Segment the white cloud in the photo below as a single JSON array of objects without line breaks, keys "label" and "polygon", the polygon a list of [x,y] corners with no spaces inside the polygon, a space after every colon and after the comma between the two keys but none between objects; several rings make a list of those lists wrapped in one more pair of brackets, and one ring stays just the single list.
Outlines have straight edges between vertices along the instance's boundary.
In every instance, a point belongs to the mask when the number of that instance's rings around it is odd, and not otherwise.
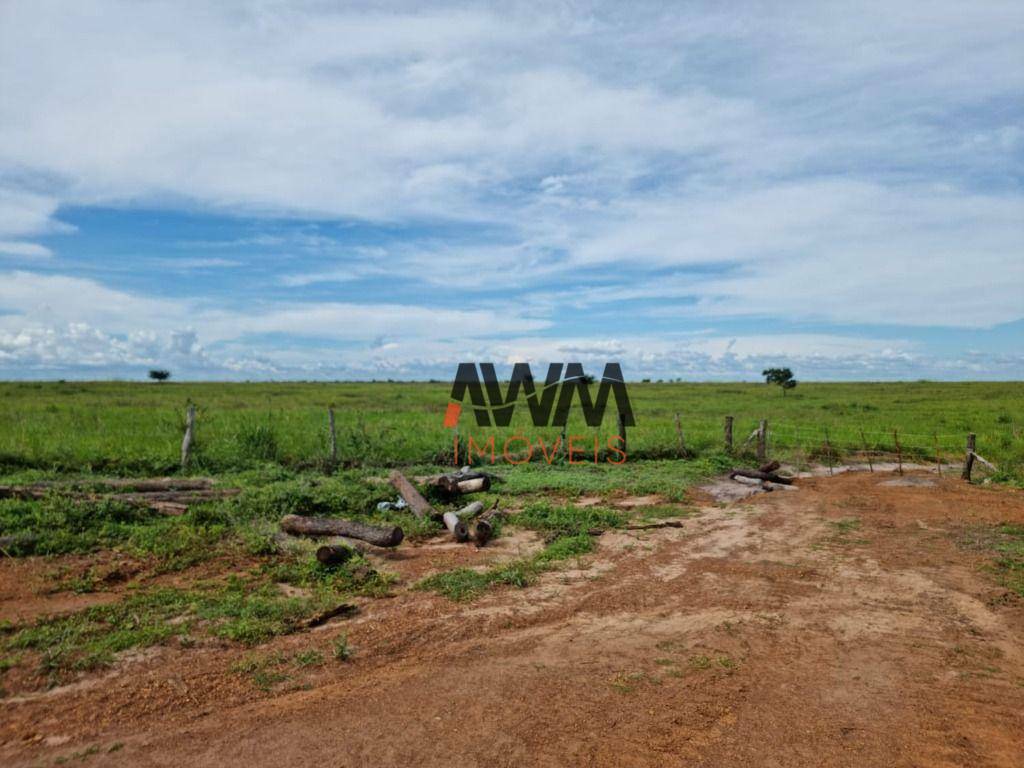
[{"label": "white cloud", "polygon": [[0,254],[9,255],[34,259],[45,259],[52,257],[52,252],[50,249],[35,243],[16,241],[0,241]]},{"label": "white cloud", "polygon": [[[0,252],[19,258],[47,258],[51,250],[32,239],[58,232],[61,205],[153,205],[296,219],[365,219],[384,224],[472,224],[457,235],[382,246],[341,243],[312,229],[297,237],[272,233],[221,241],[181,241],[181,248],[230,248],[232,258],[186,257],[135,262],[167,272],[242,266],[246,251],[274,248],[309,259],[266,280],[276,289],[402,276],[426,285],[422,306],[370,305],[355,301],[304,303],[266,297],[239,311],[212,294],[177,301],[125,292],[73,275],[8,274],[0,288],[0,330],[16,339],[30,330],[47,351],[108,346],[129,357],[177,349],[169,334],[192,327],[203,347],[230,345],[237,360],[258,346],[244,338],[280,334],[358,342],[383,334],[390,339],[364,365],[432,364],[450,352],[436,337],[462,341],[557,328],[557,311],[629,299],[678,300],[678,306],[638,309],[646,319],[760,316],[853,325],[988,327],[1024,318],[1024,198],[1019,191],[1024,5],[1010,2],[867,3],[854,10],[819,3],[646,5],[468,7],[450,3],[424,10],[415,4],[339,8],[320,3],[85,0],[54,9],[28,0],[0,4]],[[787,354],[819,354],[812,338],[792,334]],[[500,308],[475,302],[474,297],[498,286],[506,292]],[[281,365],[300,365],[318,353],[296,349]],[[606,329],[596,326],[580,348],[596,348]],[[713,352],[689,346],[687,354],[716,361]],[[604,277],[606,288],[576,287],[578,283]],[[455,289],[468,308],[451,309]]]}]

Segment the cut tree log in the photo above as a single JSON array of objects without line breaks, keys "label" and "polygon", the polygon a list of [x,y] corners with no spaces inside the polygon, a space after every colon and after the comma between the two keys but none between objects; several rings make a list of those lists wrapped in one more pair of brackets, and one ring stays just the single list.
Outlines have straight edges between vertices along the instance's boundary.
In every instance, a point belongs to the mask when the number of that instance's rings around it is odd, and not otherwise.
[{"label": "cut tree log", "polygon": [[483,502],[476,501],[467,505],[454,513],[460,518],[458,519],[466,520],[471,519],[482,513],[484,508]]},{"label": "cut tree log", "polygon": [[457,542],[466,542],[469,538],[469,533],[468,528],[465,522],[459,519],[458,515],[454,512],[444,512],[442,517],[444,524]]},{"label": "cut tree log", "polygon": [[71,490],[59,485],[0,486],[0,499],[7,498],[30,500],[44,499],[51,493],[63,494],[80,501],[97,501],[108,500],[149,509],[160,514],[173,515],[180,515],[187,512],[190,504],[230,497],[240,493],[240,489],[213,489],[205,488],[193,490],[120,493],[94,493]]},{"label": "cut tree log", "polygon": [[334,565],[341,564],[347,561],[357,554],[355,550],[347,546],[341,545],[325,545],[318,548],[316,552],[316,557],[319,562],[324,565]]},{"label": "cut tree log", "polygon": [[456,489],[459,494],[466,494],[486,491],[490,489],[491,482],[489,476],[482,476],[484,477],[467,479],[460,481],[456,484]]},{"label": "cut tree log", "polygon": [[448,495],[455,495],[489,490],[491,483],[491,477],[485,473],[469,471],[465,468],[458,472],[439,475],[428,478],[426,484],[439,490]]},{"label": "cut tree log", "polygon": [[781,466],[780,462],[774,459],[773,461],[763,464],[759,467],[759,471],[765,473],[772,473],[778,470]]},{"label": "cut tree log", "polygon": [[88,490],[100,492],[104,488],[145,493],[165,491],[196,491],[213,489],[214,483],[213,478],[190,478],[161,477],[157,478],[98,478],[81,479],[66,481],[38,481],[21,487],[37,489],[47,489]]},{"label": "cut tree log", "polygon": [[794,482],[792,478],[786,477],[770,472],[762,472],[758,470],[738,469],[733,469],[728,476],[733,480],[739,477],[750,478],[786,485],[790,485]]},{"label": "cut tree log", "polygon": [[485,545],[493,536],[494,531],[493,520],[503,512],[495,506],[480,516],[475,525],[473,535],[477,546],[481,547]]},{"label": "cut tree log", "polygon": [[280,522],[280,526],[283,531],[296,535],[313,536],[344,536],[361,540],[382,547],[395,547],[405,538],[402,529],[397,526],[378,526],[339,518],[307,517],[295,515],[286,515]]},{"label": "cut tree log", "polygon": [[436,517],[437,513],[419,492],[399,470],[392,470],[389,475],[389,480],[409,506],[416,518]]}]

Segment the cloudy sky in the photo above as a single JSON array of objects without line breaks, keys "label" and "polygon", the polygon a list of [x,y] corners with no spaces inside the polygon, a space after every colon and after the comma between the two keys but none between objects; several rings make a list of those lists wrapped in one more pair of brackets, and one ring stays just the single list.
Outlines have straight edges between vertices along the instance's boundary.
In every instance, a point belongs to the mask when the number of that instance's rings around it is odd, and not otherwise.
[{"label": "cloudy sky", "polygon": [[751,379],[767,364],[788,363],[804,379],[1024,378],[1024,3],[1008,2],[555,3],[474,5],[299,2],[140,2],[0,0],[0,378],[138,378],[157,365],[182,378],[450,378],[459,360],[621,362],[628,378]]}]

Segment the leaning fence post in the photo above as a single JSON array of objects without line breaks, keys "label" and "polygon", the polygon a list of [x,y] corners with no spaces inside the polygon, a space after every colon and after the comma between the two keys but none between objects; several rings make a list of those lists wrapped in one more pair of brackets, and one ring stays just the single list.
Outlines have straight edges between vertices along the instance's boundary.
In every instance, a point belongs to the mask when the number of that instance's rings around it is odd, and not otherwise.
[{"label": "leaning fence post", "polygon": [[962,475],[962,479],[970,481],[974,461],[976,444],[976,433],[969,433],[967,439],[965,460]]},{"label": "leaning fence post", "polygon": [[337,462],[337,447],[335,421],[335,415],[333,407],[328,407],[328,414],[329,436],[329,454],[331,466],[334,466]]},{"label": "leaning fence post", "polygon": [[195,405],[190,403],[187,408],[186,421],[186,426],[181,448],[181,467],[183,470],[187,468],[190,458],[194,432],[195,414]]},{"label": "leaning fence post", "polygon": [[757,435],[757,444],[756,446],[757,458],[759,462],[764,463],[766,459],[767,425],[768,423],[766,419],[760,419]]},{"label": "leaning fence post", "polygon": [[622,450],[623,454],[627,454],[627,439],[625,419],[625,414],[620,412],[618,415],[618,433],[622,440]]},{"label": "leaning fence post", "polygon": [[733,449],[733,416],[725,416],[724,427],[724,443],[726,452],[732,453]]},{"label": "leaning fence post", "polygon": [[679,457],[683,458],[686,452],[683,432],[681,426],[681,421],[678,411],[675,415],[675,425],[679,446]]}]

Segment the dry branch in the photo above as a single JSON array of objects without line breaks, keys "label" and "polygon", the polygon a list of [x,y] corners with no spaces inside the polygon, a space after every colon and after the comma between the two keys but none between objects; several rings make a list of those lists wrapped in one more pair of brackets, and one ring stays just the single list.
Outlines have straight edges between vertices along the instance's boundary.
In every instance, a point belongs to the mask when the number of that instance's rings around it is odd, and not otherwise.
[{"label": "dry branch", "polygon": [[358,610],[357,606],[349,603],[344,603],[321,613],[313,617],[306,621],[305,626],[311,628],[319,626],[334,618],[341,616],[347,617],[355,614]]},{"label": "dry branch", "polygon": [[988,468],[993,472],[998,472],[997,467],[990,462],[979,455],[975,452],[972,451],[973,458]]}]

